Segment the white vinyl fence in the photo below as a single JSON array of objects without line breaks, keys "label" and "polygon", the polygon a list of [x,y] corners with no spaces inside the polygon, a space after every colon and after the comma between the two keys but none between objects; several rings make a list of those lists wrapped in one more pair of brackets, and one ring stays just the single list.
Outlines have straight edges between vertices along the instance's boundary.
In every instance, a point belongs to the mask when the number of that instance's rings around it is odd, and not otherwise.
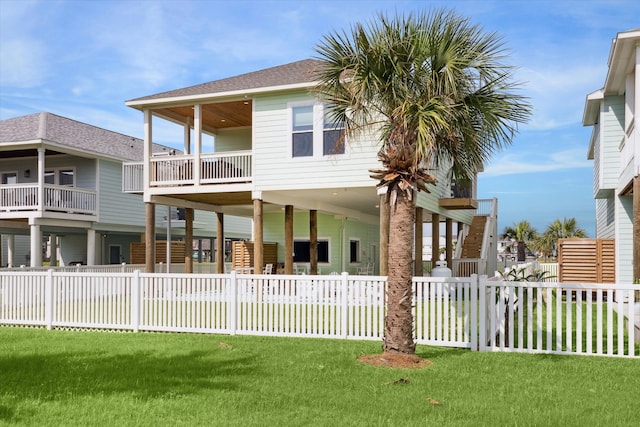
[{"label": "white vinyl fence", "polygon": [[[382,340],[384,331],[384,304],[386,277],[342,275],[314,276],[307,275],[163,274],[134,272],[126,273],[48,272],[0,272],[0,325],[38,325],[50,328],[95,328],[140,331],[165,331]],[[635,357],[638,353],[634,335],[634,322],[624,317],[634,320],[636,299],[633,285],[590,285],[488,281],[484,275],[464,278],[414,277],[414,314],[416,343],[467,348],[484,351],[515,351],[537,353],[581,354]]]}]

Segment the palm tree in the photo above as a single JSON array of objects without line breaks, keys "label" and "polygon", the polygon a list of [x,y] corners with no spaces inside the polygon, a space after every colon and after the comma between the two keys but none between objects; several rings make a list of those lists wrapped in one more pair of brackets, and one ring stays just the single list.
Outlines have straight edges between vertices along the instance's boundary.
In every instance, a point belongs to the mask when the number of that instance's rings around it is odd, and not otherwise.
[{"label": "palm tree", "polygon": [[537,250],[538,250],[546,255],[551,254],[557,247],[557,243],[558,239],[567,238],[581,238],[588,237],[586,231],[578,227],[577,220],[574,218],[568,218],[564,217],[562,221],[558,219],[549,224],[544,232],[539,238],[535,240],[534,244]]},{"label": "palm tree", "polygon": [[514,239],[517,243],[517,261],[525,261],[526,257],[526,247],[528,242],[534,241],[537,237],[537,232],[528,221],[521,221],[518,223],[514,223],[513,226],[506,226],[503,232],[503,236],[508,239]]},{"label": "palm tree", "polygon": [[513,92],[517,85],[511,81],[511,68],[503,64],[504,53],[501,38],[493,33],[486,34],[478,27],[453,12],[440,10],[433,12],[390,17],[380,14],[377,19],[365,25],[358,23],[348,32],[333,32],[323,38],[316,48],[321,64],[318,74],[318,94],[328,103],[333,119],[344,123],[346,137],[377,132],[380,136],[379,159],[383,168],[371,172],[379,187],[386,187],[386,200],[390,208],[390,224],[388,281],[384,347],[385,352],[414,354],[412,303],[412,254],[416,191],[428,191],[427,184],[435,184],[435,178],[428,170],[434,167],[449,167],[455,177],[471,179],[492,154],[510,143],[520,122],[526,121],[531,110],[525,98]]}]

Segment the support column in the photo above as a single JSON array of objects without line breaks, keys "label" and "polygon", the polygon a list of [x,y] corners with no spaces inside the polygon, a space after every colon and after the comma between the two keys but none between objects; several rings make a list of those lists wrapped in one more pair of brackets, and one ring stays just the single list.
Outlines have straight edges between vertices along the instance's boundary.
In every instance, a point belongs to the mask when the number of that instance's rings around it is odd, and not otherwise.
[{"label": "support column", "polygon": [[171,269],[172,249],[171,245],[172,239],[172,224],[171,213],[172,207],[167,205],[167,210],[166,233],[166,260],[165,258],[166,266],[166,273],[171,273]]},{"label": "support column", "polygon": [[310,210],[309,215],[309,224],[310,246],[310,269],[309,273],[312,275],[318,275],[318,249],[317,226],[317,210]]},{"label": "support column", "polygon": [[285,208],[285,274],[293,274],[293,228],[294,220],[293,205],[286,205]]},{"label": "support column", "polygon": [[633,281],[640,280],[640,176],[636,176],[633,181],[633,261]]},{"label": "support column", "polygon": [[193,250],[193,232],[194,210],[193,208],[185,208],[185,253],[184,257],[185,265],[185,273],[189,274],[193,273],[193,260],[192,256]]},{"label": "support column", "polygon": [[414,260],[415,264],[415,268],[414,273],[415,276],[424,276],[423,259],[423,208],[416,207],[415,212],[415,251],[414,249],[415,256]]},{"label": "support column", "polygon": [[193,178],[195,185],[200,185],[200,176],[201,162],[200,162],[202,146],[202,108],[200,104],[196,104],[194,107],[194,149],[193,172]]},{"label": "support column", "polygon": [[[37,196],[38,204],[38,211],[43,212],[45,209],[44,183],[45,165],[45,151],[44,147],[38,147],[37,153],[38,157],[38,198]],[[32,255],[33,258],[33,252]]]},{"label": "support column", "polygon": [[260,199],[254,199],[253,204],[253,213],[254,217],[253,222],[254,246],[254,274],[262,274],[264,266],[264,253],[263,230],[263,201]]},{"label": "support column", "polygon": [[390,213],[386,193],[384,193],[379,196],[380,200],[379,206],[380,212],[380,276],[388,276],[388,263],[389,233]]},{"label": "support column", "polygon": [[439,223],[440,219],[439,218],[439,214],[435,213],[432,213],[432,256],[431,260],[432,264],[432,269],[436,267],[438,263],[436,263],[439,259]]},{"label": "support column", "polygon": [[225,251],[224,224],[224,214],[220,212],[216,212],[217,223],[217,227],[216,232],[217,232],[216,243],[216,271],[219,275],[225,273],[224,267],[225,255],[224,251]]},{"label": "support column", "polygon": [[453,271],[453,235],[452,230],[453,220],[450,218],[446,218],[446,255],[447,267]]},{"label": "support column", "polygon": [[[155,166],[152,167],[151,163],[152,143],[152,115],[150,110],[144,108],[143,112],[144,128],[143,162],[143,189],[146,194],[150,186],[150,181],[155,179]],[[148,196],[144,196],[145,203],[148,199]]]},{"label": "support column", "polygon": [[155,251],[155,203],[145,202],[146,212],[145,241],[145,272],[150,273],[155,272],[155,260],[156,256]]},{"label": "support column", "polygon": [[50,254],[50,266],[52,267],[56,267],[57,265],[57,235],[55,234],[50,234],[49,238]]},{"label": "support column", "polygon": [[15,237],[13,234],[9,234],[8,236],[7,234],[7,267],[14,267],[15,265]]},{"label": "support column", "polygon": [[95,229],[89,228],[87,231],[87,259],[86,261],[88,266],[96,265],[96,233]]},{"label": "support column", "polygon": [[42,234],[40,225],[32,224],[30,227],[30,267],[38,267],[42,266]]}]

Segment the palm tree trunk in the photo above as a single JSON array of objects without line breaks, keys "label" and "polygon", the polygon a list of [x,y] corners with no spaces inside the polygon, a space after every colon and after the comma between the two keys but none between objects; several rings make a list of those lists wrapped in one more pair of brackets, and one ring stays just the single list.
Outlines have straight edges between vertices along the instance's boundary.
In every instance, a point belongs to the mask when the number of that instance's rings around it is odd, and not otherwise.
[{"label": "palm tree trunk", "polygon": [[525,242],[523,241],[519,241],[517,247],[517,261],[525,261],[526,259],[525,246]]},{"label": "palm tree trunk", "polygon": [[385,352],[393,352],[411,354],[415,354],[415,345],[413,337],[412,290],[413,263],[414,221],[415,212],[414,202],[399,192],[395,207],[390,207],[390,225],[388,263],[388,282],[384,341],[383,348]]}]

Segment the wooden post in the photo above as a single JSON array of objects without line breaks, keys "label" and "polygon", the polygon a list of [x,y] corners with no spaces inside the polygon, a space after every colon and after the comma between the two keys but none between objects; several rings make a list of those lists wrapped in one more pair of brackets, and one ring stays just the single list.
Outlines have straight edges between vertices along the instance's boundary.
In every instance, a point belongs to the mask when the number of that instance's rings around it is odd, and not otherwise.
[{"label": "wooden post", "polygon": [[415,249],[414,251],[415,255],[414,264],[415,262],[414,275],[417,276],[423,276],[423,260],[422,262],[423,254],[423,208],[416,207],[415,212]]},{"label": "wooden post", "polygon": [[260,199],[254,199],[253,204],[253,208],[254,222],[253,226],[254,242],[254,274],[262,274],[264,263],[263,227],[263,201]]},{"label": "wooden post", "polygon": [[453,271],[453,266],[452,262],[453,258],[453,235],[452,230],[453,220],[450,218],[446,218],[446,255],[447,267]]},{"label": "wooden post", "polygon": [[432,253],[431,264],[432,262],[431,269],[437,267],[437,262],[439,259],[439,242],[440,224],[439,214],[435,213],[432,213]]},{"label": "wooden post", "polygon": [[293,214],[293,205],[286,205],[285,208],[285,274],[293,274],[293,225],[294,221]]},{"label": "wooden post", "polygon": [[386,194],[381,194],[379,207],[380,211],[380,276],[388,276],[388,258],[389,238],[389,234],[390,212]]},{"label": "wooden post", "polygon": [[155,251],[155,203],[145,202],[146,210],[145,242],[145,272],[150,273],[155,273],[155,260],[156,256]]},{"label": "wooden post", "polygon": [[185,273],[189,274],[193,273],[193,261],[192,257],[193,249],[193,232],[194,210],[193,208],[185,208],[185,253],[184,257],[185,265]]},{"label": "wooden post", "polygon": [[224,268],[225,253],[224,226],[224,214],[220,212],[216,212],[217,224],[216,250],[216,270],[218,274],[225,273]]},{"label": "wooden post", "polygon": [[317,210],[310,210],[309,216],[310,238],[310,274],[314,275],[318,275],[318,250],[317,227]]}]

